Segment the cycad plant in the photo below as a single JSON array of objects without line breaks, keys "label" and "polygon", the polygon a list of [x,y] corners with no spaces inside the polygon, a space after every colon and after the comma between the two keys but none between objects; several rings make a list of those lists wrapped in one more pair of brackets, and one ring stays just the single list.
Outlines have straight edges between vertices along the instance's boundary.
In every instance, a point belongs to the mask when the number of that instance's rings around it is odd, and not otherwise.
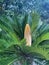
[{"label": "cycad plant", "polygon": [[[46,23],[48,22],[43,21],[45,22],[41,22],[39,14],[38,14],[35,12],[32,13],[32,11],[30,14],[18,15],[14,14],[14,16],[10,16],[4,15],[0,16],[0,65],[10,65],[16,61],[20,61],[18,62],[22,65],[30,65],[33,61],[32,62],[33,58],[38,58],[44,60],[42,59],[49,60],[49,24]],[[28,39],[29,38],[31,39]]]}]

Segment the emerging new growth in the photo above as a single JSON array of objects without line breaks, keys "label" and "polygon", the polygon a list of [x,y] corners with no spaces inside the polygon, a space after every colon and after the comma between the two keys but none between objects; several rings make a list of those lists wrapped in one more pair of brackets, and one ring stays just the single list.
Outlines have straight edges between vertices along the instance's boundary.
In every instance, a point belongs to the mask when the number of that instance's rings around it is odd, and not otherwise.
[{"label": "emerging new growth", "polygon": [[26,46],[31,46],[31,32],[29,24],[26,24],[24,32],[24,37],[26,40]]}]

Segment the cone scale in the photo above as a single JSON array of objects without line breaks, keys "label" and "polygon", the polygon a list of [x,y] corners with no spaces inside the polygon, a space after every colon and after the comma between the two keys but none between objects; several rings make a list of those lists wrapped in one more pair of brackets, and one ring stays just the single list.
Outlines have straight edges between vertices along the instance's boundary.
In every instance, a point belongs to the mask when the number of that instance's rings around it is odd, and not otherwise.
[{"label": "cone scale", "polygon": [[29,24],[26,24],[24,32],[24,37],[26,40],[26,46],[31,46],[31,32]]}]

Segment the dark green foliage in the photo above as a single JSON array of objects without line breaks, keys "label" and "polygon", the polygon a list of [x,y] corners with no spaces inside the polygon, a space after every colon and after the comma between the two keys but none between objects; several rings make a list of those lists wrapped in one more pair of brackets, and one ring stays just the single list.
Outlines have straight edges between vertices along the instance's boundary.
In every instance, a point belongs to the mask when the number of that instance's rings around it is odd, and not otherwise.
[{"label": "dark green foliage", "polygon": [[[34,58],[34,57],[37,58],[48,60],[49,60],[49,47],[48,49],[49,45],[49,24],[46,24],[46,22],[43,22],[41,26],[39,26],[40,18],[40,16],[35,12],[33,13],[32,13],[24,15],[19,15],[17,16],[16,14],[13,16],[12,17],[5,15],[0,16],[0,29],[1,27],[2,31],[0,31],[0,65],[8,65],[12,64],[15,60],[18,60],[22,62],[21,59],[22,61],[23,59],[24,65],[28,65],[28,64],[30,60]],[[24,31],[25,25],[28,23],[29,24],[31,28],[32,40],[32,45],[33,46],[29,47],[25,45],[26,43],[24,37]],[[29,61],[28,60],[29,57]]]}]

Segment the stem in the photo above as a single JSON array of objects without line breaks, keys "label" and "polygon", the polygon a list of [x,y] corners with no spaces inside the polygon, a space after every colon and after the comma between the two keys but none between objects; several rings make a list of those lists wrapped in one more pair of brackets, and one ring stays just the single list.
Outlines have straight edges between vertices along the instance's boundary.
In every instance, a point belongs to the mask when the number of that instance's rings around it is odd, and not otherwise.
[{"label": "stem", "polygon": [[20,62],[21,65],[32,65],[32,60],[30,59],[22,59]]}]

